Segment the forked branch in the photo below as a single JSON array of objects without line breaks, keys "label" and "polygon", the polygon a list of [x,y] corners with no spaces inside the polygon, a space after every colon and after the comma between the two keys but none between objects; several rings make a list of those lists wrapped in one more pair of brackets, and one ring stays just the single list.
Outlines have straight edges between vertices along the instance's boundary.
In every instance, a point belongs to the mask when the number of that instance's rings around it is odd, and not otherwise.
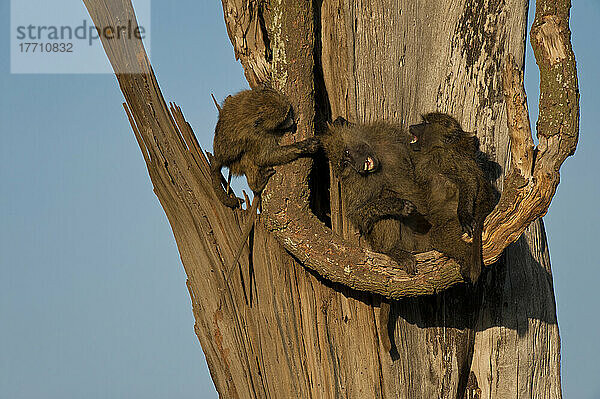
[{"label": "forked branch", "polygon": [[541,87],[537,135],[540,143],[534,148],[529,120],[522,73],[511,56],[507,61],[504,73],[504,91],[507,109],[511,147],[511,168],[508,173],[500,201],[496,208],[486,219],[483,237],[483,251],[485,263],[490,264],[497,260],[506,246],[515,241],[534,220],[545,215],[558,185],[560,177],[559,170],[566,158],[574,153],[578,141],[579,96],[575,59],[571,46],[568,25],[568,8],[555,10],[562,13],[553,15],[542,15],[545,4],[539,4],[531,34],[531,41],[540,71]]},{"label": "forked branch", "polygon": [[[504,93],[507,109],[511,142],[511,165],[505,179],[503,192],[499,204],[486,220],[483,235],[483,254],[486,265],[494,263],[510,243],[514,242],[533,221],[546,213],[559,181],[559,169],[566,158],[575,151],[578,132],[578,93],[574,54],[571,48],[568,25],[570,2],[566,0],[555,2],[538,0],[536,16],[532,30],[532,41],[541,76],[541,92],[538,130],[539,146],[534,148],[523,82],[523,74],[510,55],[506,61],[503,77]],[[355,289],[377,293],[394,300],[403,297],[432,294],[463,281],[456,262],[435,251],[418,255],[417,276],[410,276],[398,269],[390,266],[394,264],[389,258],[348,244],[324,226],[310,214],[304,194],[306,182],[282,174],[276,175],[278,189],[276,195],[267,196],[263,202],[267,226],[284,246],[289,251],[308,267],[327,279]],[[225,14],[230,38],[239,57],[252,52],[243,38],[235,35],[232,26],[240,22]],[[252,65],[243,62],[247,76]],[[223,1],[226,10],[228,1]],[[290,169],[283,167],[290,175]]]}]

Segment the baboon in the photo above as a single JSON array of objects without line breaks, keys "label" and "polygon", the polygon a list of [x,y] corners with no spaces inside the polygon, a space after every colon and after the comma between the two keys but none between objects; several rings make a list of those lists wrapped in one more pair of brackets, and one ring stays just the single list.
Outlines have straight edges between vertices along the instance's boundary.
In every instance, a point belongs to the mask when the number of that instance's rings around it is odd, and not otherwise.
[{"label": "baboon", "polygon": [[320,138],[324,149],[335,173],[342,182],[342,196],[345,203],[346,215],[368,242],[374,250],[386,254],[391,257],[404,269],[411,274],[415,272],[416,262],[413,255],[402,248],[401,232],[403,223],[423,235],[431,226],[419,211],[425,207],[425,198],[414,177],[414,169],[408,144],[409,137],[406,133],[402,134],[400,127],[382,122],[366,125],[354,125],[339,117]]},{"label": "baboon", "polygon": [[[386,254],[396,261],[399,266],[411,274],[415,272],[416,260],[407,248],[423,251],[430,249],[427,244],[427,232],[431,226],[419,212],[425,205],[424,191],[419,188],[414,178],[414,167],[411,160],[411,151],[408,146],[410,136],[398,126],[384,123],[377,123],[369,125],[353,125],[342,118],[338,118],[320,138],[334,172],[341,181],[346,215],[359,231],[368,241],[373,250]],[[392,346],[389,329],[390,303],[384,298],[380,305],[380,329],[379,333],[384,349],[390,353]]]},{"label": "baboon", "polygon": [[461,266],[461,272],[465,278],[475,284],[481,271],[482,258],[481,249],[481,234],[485,218],[494,207],[494,196],[492,188],[478,162],[478,141],[474,134],[464,132],[459,123],[449,115],[441,113],[430,113],[422,116],[422,123],[408,127],[412,138],[410,145],[413,151],[416,177],[422,185],[429,188],[427,218],[433,225],[429,233],[430,242],[434,249],[438,250],[457,260]]},{"label": "baboon", "polygon": [[250,210],[250,219],[244,229],[232,263],[227,269],[227,277],[237,262],[254,224],[259,202],[260,195],[269,179],[275,172],[273,166],[285,164],[318,151],[320,140],[313,138],[280,147],[279,140],[284,133],[293,130],[295,126],[293,107],[285,96],[272,88],[262,87],[256,89],[246,90],[226,98],[221,107],[215,102],[219,112],[219,116],[215,131],[213,146],[214,154],[207,154],[210,163],[212,182],[215,193],[221,202],[228,207],[235,208],[240,206],[241,200],[232,193],[227,193],[223,187],[224,179],[221,173],[222,166],[228,167],[230,175],[245,175],[250,189],[255,193]]},{"label": "baboon", "polygon": [[255,89],[243,91],[233,96],[227,96],[219,110],[219,117],[215,130],[213,149],[214,153],[210,158],[213,187],[216,194],[223,204],[232,208],[240,206],[241,200],[232,194],[226,193],[222,186],[223,178],[220,172],[223,166],[228,167],[231,174],[235,176],[245,175],[250,189],[256,194],[261,194],[269,178],[274,172],[273,166],[285,164],[318,151],[318,141],[315,137],[282,147],[278,141],[285,132],[293,130],[295,123],[292,105],[285,96],[273,89],[265,87]]},{"label": "baboon", "polygon": [[[461,270],[465,278],[473,282],[477,280],[481,266],[481,230],[485,216],[492,210],[493,198],[491,187],[478,164],[478,142],[475,136],[464,132],[456,120],[444,114],[427,114],[422,124],[411,126],[410,134],[400,127],[389,124],[353,125],[338,119],[321,140],[335,172],[341,180],[347,216],[376,251],[389,255],[409,272],[414,272],[414,253],[436,249],[456,259],[461,265]],[[388,332],[389,303],[384,300],[380,308],[380,334],[385,349],[389,351],[392,347]],[[466,200],[473,202],[472,208],[461,208]]]}]

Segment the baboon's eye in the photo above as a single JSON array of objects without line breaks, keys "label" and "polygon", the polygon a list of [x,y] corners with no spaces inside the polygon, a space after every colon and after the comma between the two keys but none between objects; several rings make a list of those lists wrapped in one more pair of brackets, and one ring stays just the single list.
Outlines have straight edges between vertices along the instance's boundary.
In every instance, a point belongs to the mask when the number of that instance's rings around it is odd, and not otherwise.
[{"label": "baboon's eye", "polygon": [[418,140],[418,138],[414,135],[413,134],[412,139],[410,142],[412,144],[416,143]]}]

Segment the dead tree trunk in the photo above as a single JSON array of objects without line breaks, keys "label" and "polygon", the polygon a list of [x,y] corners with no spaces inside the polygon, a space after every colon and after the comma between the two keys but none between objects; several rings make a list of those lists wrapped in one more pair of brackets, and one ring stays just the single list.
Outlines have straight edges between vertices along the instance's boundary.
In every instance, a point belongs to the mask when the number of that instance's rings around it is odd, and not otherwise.
[{"label": "dead tree trunk", "polygon": [[[523,65],[527,1],[373,1],[222,0],[227,29],[251,86],[269,82],[291,97],[300,120],[293,140],[313,135],[329,117],[343,116],[352,121],[386,120],[409,123],[422,112],[438,110],[454,114],[466,129],[476,129],[484,150],[510,173],[497,181],[503,191],[500,204],[486,222],[486,264],[494,261],[475,290],[462,285],[444,290],[462,281],[455,263],[434,252],[422,256],[417,278],[389,269],[389,259],[347,243],[359,240],[342,215],[338,184],[329,174],[326,163],[302,160],[277,169],[262,198],[263,213],[236,275],[227,283],[223,277],[247,215],[221,207],[212,192],[206,159],[179,107],[165,103],[141,43],[102,40],[127,102],[125,106],[158,196],[172,227],[186,272],[196,323],[196,330],[219,394],[225,398],[464,398],[561,398],[559,340],[547,246],[541,219],[558,183],[558,167],[576,146],[578,109],[577,83],[568,30],[569,3],[539,0],[532,35],[542,76],[542,97],[538,127],[539,147],[533,148],[519,68]],[[135,18],[129,0],[83,0],[97,26],[113,26]],[[393,307],[396,352],[391,356],[382,350],[376,329],[379,295],[397,299]],[[139,64],[142,74],[122,74],[131,63]],[[513,54],[519,62],[504,64]],[[325,200],[331,179],[330,204]],[[313,213],[332,227],[327,228]]]}]

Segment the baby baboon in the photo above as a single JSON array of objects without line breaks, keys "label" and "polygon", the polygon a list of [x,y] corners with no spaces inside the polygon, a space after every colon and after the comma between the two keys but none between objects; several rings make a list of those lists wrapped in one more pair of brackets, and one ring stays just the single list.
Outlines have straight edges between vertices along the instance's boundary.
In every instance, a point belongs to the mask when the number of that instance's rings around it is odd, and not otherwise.
[{"label": "baby baboon", "polygon": [[275,173],[274,166],[291,162],[302,156],[312,154],[318,150],[319,139],[313,138],[289,145],[279,146],[279,140],[284,133],[292,130],[295,126],[293,108],[285,96],[271,88],[263,87],[257,89],[247,90],[226,98],[220,108],[217,104],[219,117],[215,130],[213,147],[214,155],[208,154],[210,163],[213,187],[217,196],[224,205],[233,208],[240,206],[241,200],[234,195],[225,191],[222,185],[224,181],[221,171],[223,166],[228,167],[231,175],[245,175],[250,189],[255,193],[250,210],[250,219],[244,229],[232,263],[227,270],[227,277],[237,262],[254,224],[261,193],[271,176]]},{"label": "baby baboon", "polygon": [[409,130],[413,137],[410,145],[414,151],[415,168],[418,180],[429,189],[427,217],[433,226],[429,234],[431,246],[436,249],[454,258],[460,263],[463,276],[474,283],[480,275],[482,261],[481,248],[481,234],[485,218],[494,207],[494,195],[491,185],[486,178],[477,160],[478,146],[477,138],[472,134],[464,132],[459,123],[449,115],[441,113],[431,113],[423,115],[421,124],[410,126]]}]

